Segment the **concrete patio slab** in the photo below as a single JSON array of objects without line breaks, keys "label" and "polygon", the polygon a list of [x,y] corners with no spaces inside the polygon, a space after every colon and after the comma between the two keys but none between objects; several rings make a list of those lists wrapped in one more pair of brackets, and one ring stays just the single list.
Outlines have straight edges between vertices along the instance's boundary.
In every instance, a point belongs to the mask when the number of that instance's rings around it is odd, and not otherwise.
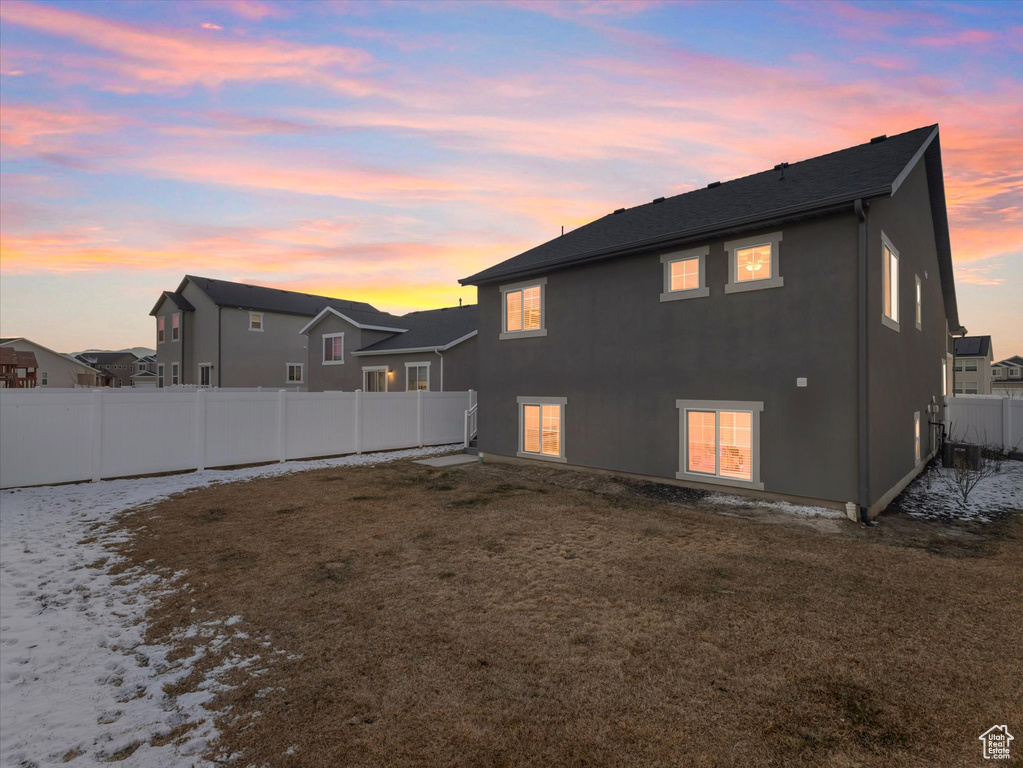
[{"label": "concrete patio slab", "polygon": [[463,454],[451,454],[434,458],[414,461],[414,463],[435,467],[446,467],[474,463],[478,461],[478,456]]}]

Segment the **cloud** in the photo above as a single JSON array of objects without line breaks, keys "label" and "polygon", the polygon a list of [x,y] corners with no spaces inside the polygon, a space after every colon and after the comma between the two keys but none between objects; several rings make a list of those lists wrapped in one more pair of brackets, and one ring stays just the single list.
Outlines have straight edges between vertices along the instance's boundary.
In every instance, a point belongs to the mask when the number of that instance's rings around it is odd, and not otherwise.
[{"label": "cloud", "polygon": [[74,41],[109,55],[55,55],[52,74],[72,82],[87,81],[99,87],[125,93],[144,91],[177,91],[199,85],[214,88],[233,82],[279,80],[310,83],[352,95],[368,95],[376,89],[368,79],[353,76],[366,72],[372,62],[368,54],[358,49],[324,45],[304,45],[272,40],[251,41],[219,37],[214,39],[180,31],[147,29],[59,8],[9,0],[0,5],[0,18],[7,24],[25,27]]},{"label": "cloud", "polygon": [[215,31],[220,31],[224,29],[224,27],[220,25],[216,24],[212,22],[202,22],[199,26],[203,29]]}]

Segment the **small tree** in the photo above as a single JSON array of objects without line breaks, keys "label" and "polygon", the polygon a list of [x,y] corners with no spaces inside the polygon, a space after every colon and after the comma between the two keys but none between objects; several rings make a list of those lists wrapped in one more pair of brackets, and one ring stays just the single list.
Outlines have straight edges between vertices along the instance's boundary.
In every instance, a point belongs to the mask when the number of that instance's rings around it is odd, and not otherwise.
[{"label": "small tree", "polygon": [[948,489],[963,508],[967,507],[970,495],[973,491],[983,480],[996,474],[1000,469],[1000,461],[991,458],[988,451],[982,449],[977,464],[972,464],[965,455],[958,454],[953,456],[953,467],[949,470],[941,471],[940,477]]}]

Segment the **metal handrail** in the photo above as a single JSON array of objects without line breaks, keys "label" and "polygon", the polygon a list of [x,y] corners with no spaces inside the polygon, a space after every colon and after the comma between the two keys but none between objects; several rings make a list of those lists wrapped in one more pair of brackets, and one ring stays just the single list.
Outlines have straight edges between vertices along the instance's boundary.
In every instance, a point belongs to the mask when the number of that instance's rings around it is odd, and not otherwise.
[{"label": "metal handrail", "polygon": [[477,433],[477,412],[478,404],[473,404],[470,409],[466,410],[464,414],[464,447],[468,448],[472,439]]}]

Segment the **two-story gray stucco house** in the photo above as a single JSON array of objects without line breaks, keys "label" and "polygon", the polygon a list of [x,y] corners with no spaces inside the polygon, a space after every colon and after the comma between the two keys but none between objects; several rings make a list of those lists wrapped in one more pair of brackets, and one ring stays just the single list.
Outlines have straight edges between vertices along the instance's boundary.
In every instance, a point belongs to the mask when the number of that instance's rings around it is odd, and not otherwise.
[{"label": "two-story gray stucco house", "polygon": [[402,316],[325,308],[301,330],[310,338],[308,367],[310,390],[410,391],[419,389],[433,391],[462,391],[475,388],[478,375],[477,344],[477,306],[470,305],[409,313]]},{"label": "two-story gray stucco house", "polygon": [[[477,373],[474,343],[468,343],[475,333],[475,307],[453,308],[396,316],[380,311],[368,303],[308,294],[188,275],[174,292],[164,292],[150,313],[157,319],[156,386],[196,385],[200,386],[294,388],[316,391],[326,389],[400,391],[410,388],[467,389],[473,386]],[[388,346],[390,338],[400,336],[410,342]]]},{"label": "two-story gray stucco house", "polygon": [[550,461],[683,485],[848,509],[851,502],[863,519],[880,511],[920,470],[936,446],[933,429],[950,376],[950,329],[961,333],[954,288],[938,129],[930,126],[723,183],[613,213],[460,281],[479,287],[479,449],[488,461]]}]

